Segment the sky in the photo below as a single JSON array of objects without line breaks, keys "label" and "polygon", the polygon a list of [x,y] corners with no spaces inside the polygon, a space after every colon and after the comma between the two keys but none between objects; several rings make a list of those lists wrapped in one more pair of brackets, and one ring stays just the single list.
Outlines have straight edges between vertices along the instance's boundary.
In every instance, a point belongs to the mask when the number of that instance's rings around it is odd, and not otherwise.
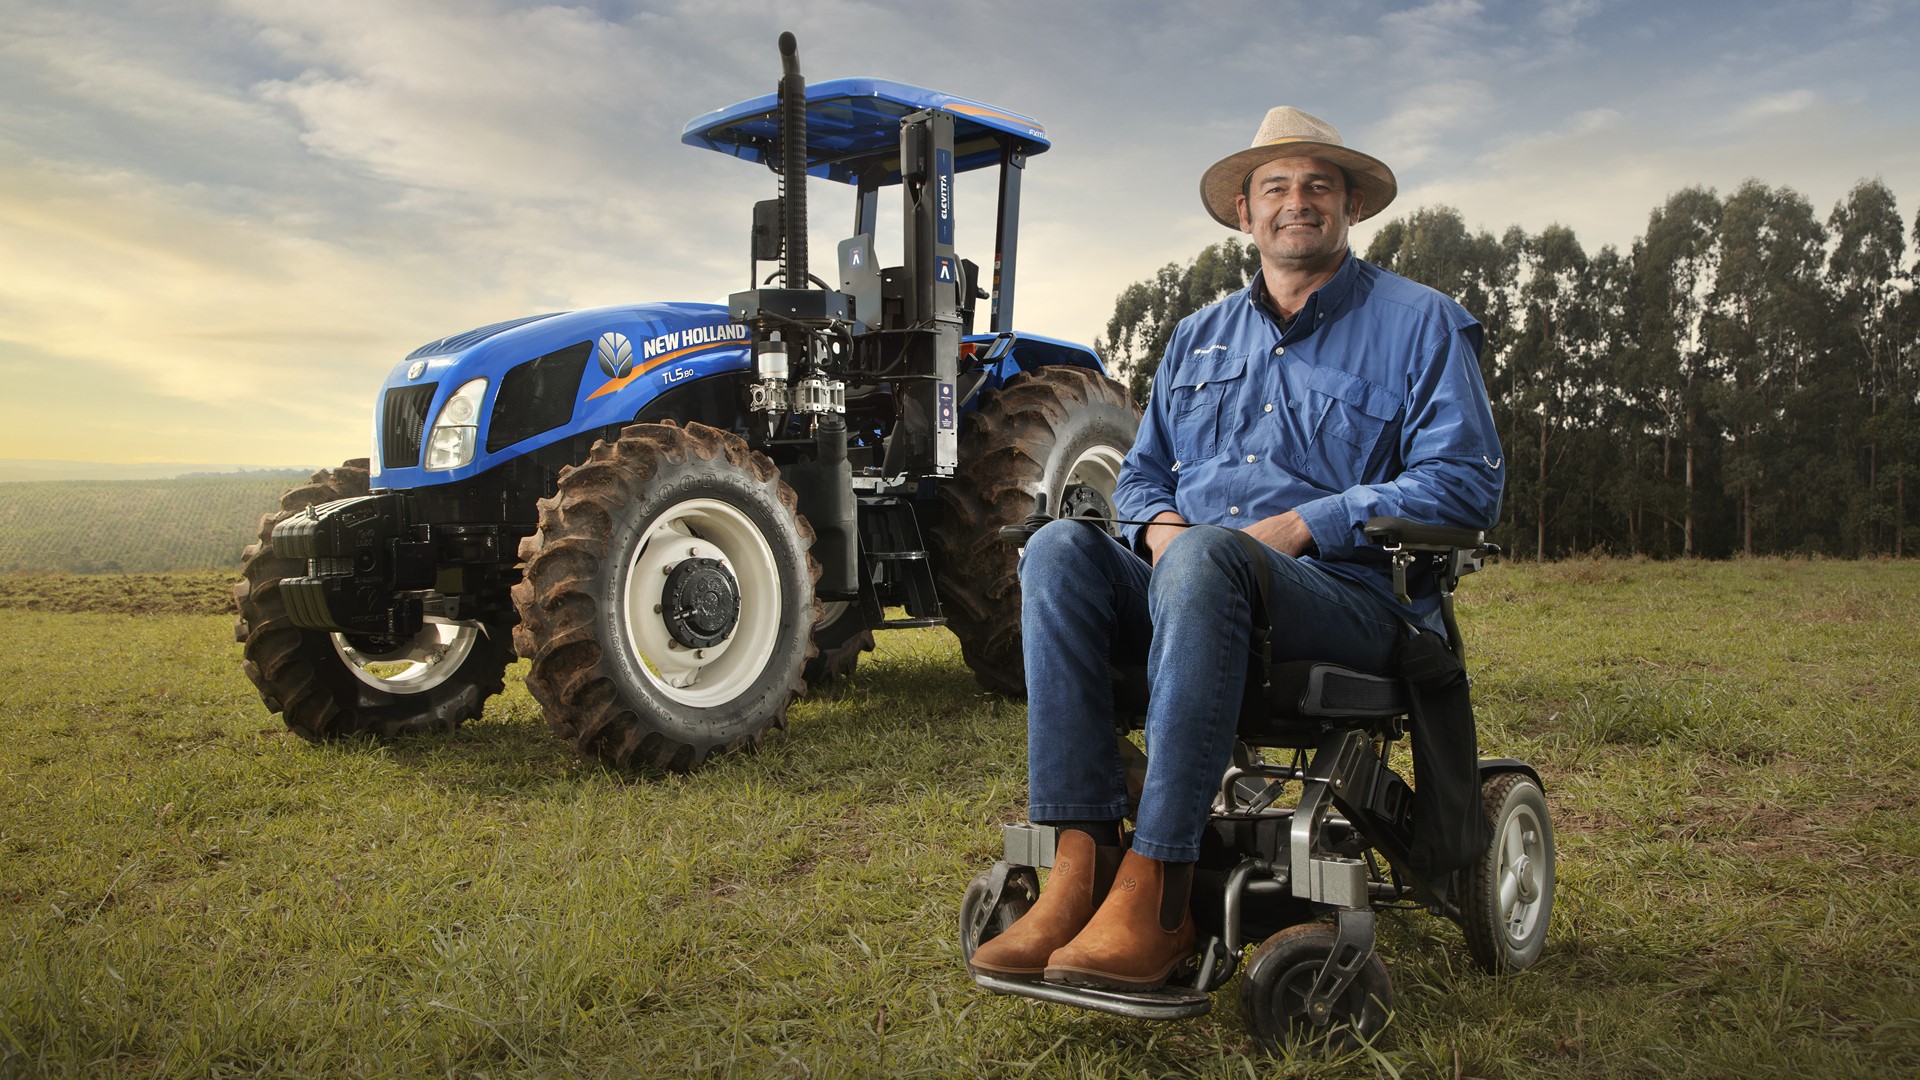
[{"label": "sky", "polygon": [[[750,204],[775,193],[766,169],[679,143],[687,119],[775,88],[780,30],[794,31],[807,77],[873,76],[932,87],[1038,117],[1054,143],[1025,173],[1016,328],[1091,343],[1124,287],[1231,235],[1204,214],[1196,184],[1209,163],[1247,145],[1268,107],[1290,103],[1333,122],[1350,146],[1385,160],[1400,178],[1399,200],[1352,234],[1362,252],[1379,225],[1424,206],[1454,206],[1474,229],[1570,225],[1588,250],[1631,244],[1669,193],[1694,184],[1729,192],[1748,177],[1800,191],[1823,219],[1859,180],[1881,178],[1912,222],[1920,186],[1920,0],[1686,2],[1682,0],[1199,2],[1007,0],[676,0],[550,4],[467,0],[0,0],[0,458],[324,466],[368,452],[374,395],[388,368],[420,343],[518,315],[633,301],[714,300],[746,286]],[[960,254],[990,262],[991,172],[962,179]],[[815,249],[828,251],[851,222],[851,189],[817,180],[810,191]]]}]

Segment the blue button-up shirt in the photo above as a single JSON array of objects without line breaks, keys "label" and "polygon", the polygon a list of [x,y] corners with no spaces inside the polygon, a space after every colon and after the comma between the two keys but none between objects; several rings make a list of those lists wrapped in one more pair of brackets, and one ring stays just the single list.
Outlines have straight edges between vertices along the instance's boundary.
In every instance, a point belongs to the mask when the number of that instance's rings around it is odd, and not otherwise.
[{"label": "blue button-up shirt", "polygon": [[[1333,278],[1312,295],[1286,329],[1262,302],[1263,279],[1181,321],[1160,364],[1137,440],[1125,460],[1115,497],[1119,516],[1143,521],[1170,509],[1189,521],[1240,528],[1292,509],[1299,512],[1314,537],[1317,563],[1394,601],[1387,558],[1360,531],[1367,519],[1387,514],[1432,524],[1485,529],[1497,520],[1503,483],[1503,459],[1478,364],[1483,328],[1461,307],[1443,294],[1349,255]],[[1439,631],[1438,597],[1422,574],[1411,579],[1415,620]],[[1128,539],[1142,552],[1144,526],[1130,526]]]}]

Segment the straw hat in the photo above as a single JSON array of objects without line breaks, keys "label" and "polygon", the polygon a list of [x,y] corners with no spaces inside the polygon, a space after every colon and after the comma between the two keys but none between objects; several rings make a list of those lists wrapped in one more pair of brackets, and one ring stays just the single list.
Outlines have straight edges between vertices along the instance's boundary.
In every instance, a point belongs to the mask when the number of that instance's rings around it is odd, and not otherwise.
[{"label": "straw hat", "polygon": [[1323,120],[1288,105],[1269,109],[1249,148],[1223,158],[1205,171],[1200,184],[1203,203],[1214,219],[1237,231],[1239,224],[1236,200],[1250,171],[1269,161],[1288,156],[1310,156],[1327,160],[1346,169],[1356,189],[1364,194],[1359,220],[1364,220],[1388,206],[1398,191],[1393,172],[1381,161],[1346,147],[1336,129]]}]

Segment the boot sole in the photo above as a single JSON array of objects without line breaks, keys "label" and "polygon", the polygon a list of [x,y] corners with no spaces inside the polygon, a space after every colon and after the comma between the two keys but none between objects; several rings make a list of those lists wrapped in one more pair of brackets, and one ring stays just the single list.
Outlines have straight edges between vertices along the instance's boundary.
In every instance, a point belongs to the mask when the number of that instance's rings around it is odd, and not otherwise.
[{"label": "boot sole", "polygon": [[1119,991],[1146,992],[1163,988],[1176,969],[1191,958],[1183,956],[1174,960],[1156,975],[1139,978],[1130,978],[1082,968],[1049,967],[1045,970],[1044,981],[1083,988]]},{"label": "boot sole", "polygon": [[1045,973],[1045,969],[1000,969],[969,963],[968,968],[972,974],[1002,980],[1024,982],[1041,982]]}]

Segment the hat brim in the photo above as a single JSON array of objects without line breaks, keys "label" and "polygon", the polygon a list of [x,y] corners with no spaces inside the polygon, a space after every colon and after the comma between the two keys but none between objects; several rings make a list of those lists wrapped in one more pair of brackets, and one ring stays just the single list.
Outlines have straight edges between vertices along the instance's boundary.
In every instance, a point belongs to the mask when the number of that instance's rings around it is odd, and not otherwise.
[{"label": "hat brim", "polygon": [[1355,188],[1363,193],[1362,208],[1356,221],[1368,219],[1383,210],[1397,195],[1397,183],[1391,170],[1377,159],[1342,146],[1304,138],[1292,138],[1249,148],[1225,157],[1206,170],[1200,181],[1201,197],[1210,215],[1217,221],[1231,229],[1240,230],[1237,202],[1248,174],[1261,164],[1284,157],[1309,156],[1329,161],[1344,168],[1351,177]]}]

